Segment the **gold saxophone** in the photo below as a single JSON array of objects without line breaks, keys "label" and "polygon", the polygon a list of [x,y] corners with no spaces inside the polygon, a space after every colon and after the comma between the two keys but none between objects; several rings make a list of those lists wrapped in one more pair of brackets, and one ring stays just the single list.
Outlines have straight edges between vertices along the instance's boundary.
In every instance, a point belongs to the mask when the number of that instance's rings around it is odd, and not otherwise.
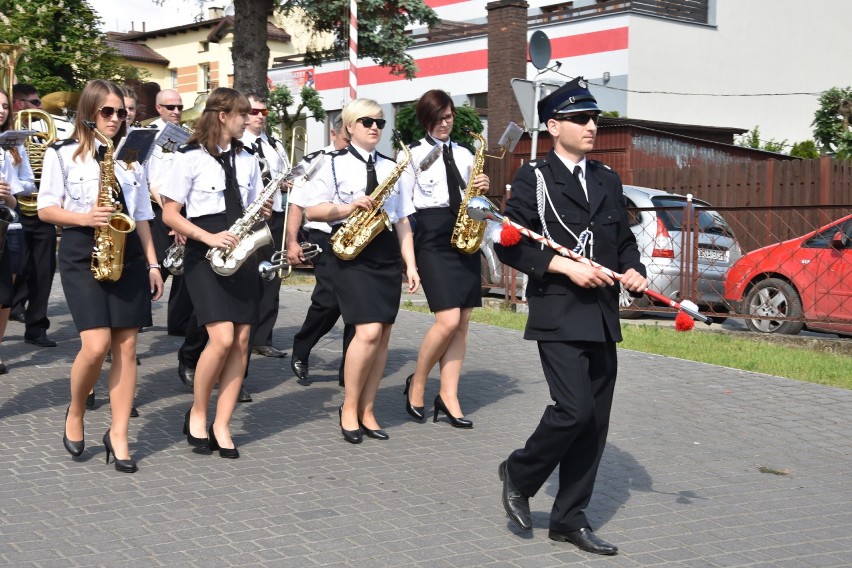
[{"label": "gold saxophone", "polygon": [[403,158],[398,161],[396,166],[389,176],[382,181],[370,195],[374,202],[374,206],[371,210],[357,209],[344,221],[343,225],[330,239],[333,253],[343,260],[351,260],[358,256],[367,245],[383,230],[390,227],[390,222],[386,212],[382,208],[386,200],[390,195],[394,185],[407,167],[411,160],[411,155],[407,145],[401,142],[397,132],[393,130],[393,136],[403,149]]},{"label": "gold saxophone", "polygon": [[104,158],[100,164],[100,186],[97,206],[103,207],[115,207],[116,211],[111,214],[106,227],[99,227],[95,229],[95,244],[91,262],[91,270],[96,280],[114,282],[119,280],[123,272],[126,235],[136,229],[136,223],[131,217],[121,211],[121,203],[113,196],[121,190],[115,177],[113,155],[113,142],[95,127],[94,122],[84,121],[94,134],[107,148]]},{"label": "gold saxophone", "polygon": [[485,222],[472,219],[468,214],[467,210],[468,204],[472,198],[480,195],[474,184],[475,177],[483,171],[485,160],[485,152],[487,148],[487,142],[481,135],[469,130],[469,134],[481,142],[474,155],[474,163],[470,175],[463,201],[461,204],[451,238],[452,246],[467,254],[475,254],[479,249],[483,239],[486,226]]}]

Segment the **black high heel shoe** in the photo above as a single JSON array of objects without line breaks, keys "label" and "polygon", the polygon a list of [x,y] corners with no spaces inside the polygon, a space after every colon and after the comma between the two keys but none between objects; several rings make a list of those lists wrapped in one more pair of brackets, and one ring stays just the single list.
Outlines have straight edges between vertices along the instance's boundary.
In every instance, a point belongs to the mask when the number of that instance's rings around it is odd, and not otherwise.
[{"label": "black high heel shoe", "polygon": [[439,394],[436,398],[434,404],[434,413],[433,422],[437,422],[439,411],[444,413],[450,421],[451,425],[457,428],[472,428],[473,424],[472,421],[462,418],[457,418],[451,415]]},{"label": "black high heel shoe", "polygon": [[87,396],[86,400],[85,405],[87,409],[93,409],[95,405],[95,393],[94,388]]},{"label": "black high heel shoe", "polygon": [[344,438],[347,442],[354,444],[360,444],[363,440],[362,430],[360,428],[355,430],[345,430],[342,425],[342,407],[343,406],[339,407],[340,425],[341,431]]},{"label": "black high heel shoe", "polygon": [[63,443],[65,448],[68,453],[75,457],[79,457],[83,453],[85,444],[85,439],[78,441],[73,441],[68,438],[65,429],[67,421],[67,417],[70,409],[70,405],[66,408],[65,419],[63,425]]},{"label": "black high heel shoe", "polygon": [[359,420],[359,426],[363,432],[364,435],[371,438],[379,440],[388,440],[389,436],[384,430],[378,429],[373,430],[368,428]]},{"label": "black high heel shoe", "polygon": [[224,448],[220,447],[216,439],[213,429],[212,423],[208,430],[209,442],[209,447],[211,451],[219,450],[218,451],[221,458],[234,459],[239,458],[239,453],[236,447],[232,448]]},{"label": "black high heel shoe", "polygon": [[209,444],[207,438],[198,438],[194,436],[190,433],[190,429],[189,425],[191,408],[185,415],[185,419],[183,428],[183,432],[187,437],[187,441],[191,446],[201,448],[207,448]]},{"label": "black high heel shoe", "polygon": [[410,384],[414,374],[412,373],[406,380],[406,385],[403,393],[406,397],[406,404],[405,408],[408,414],[413,417],[413,418],[421,423],[425,416],[424,411],[424,407],[416,407],[411,404],[408,398],[408,394],[410,389]]},{"label": "black high heel shoe", "polygon": [[103,438],[103,442],[106,449],[106,464],[109,464],[110,454],[114,457],[114,466],[116,471],[127,473],[135,473],[138,469],[135,461],[131,459],[123,460],[118,459],[116,456],[111,443],[110,434],[110,430],[108,429]]}]

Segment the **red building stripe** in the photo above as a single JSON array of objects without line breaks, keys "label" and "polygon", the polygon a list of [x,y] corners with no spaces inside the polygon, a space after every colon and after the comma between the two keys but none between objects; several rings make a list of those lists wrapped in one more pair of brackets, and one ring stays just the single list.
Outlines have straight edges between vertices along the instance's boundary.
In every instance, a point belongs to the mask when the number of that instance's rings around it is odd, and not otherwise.
[{"label": "red building stripe", "polygon": [[426,0],[425,3],[427,6],[434,9],[439,7],[467,2],[469,0]]},{"label": "red building stripe", "polygon": [[[619,50],[628,48],[628,27],[574,35],[551,40],[552,58],[557,59]],[[421,58],[416,60],[419,70],[417,74],[418,78],[437,76],[455,73],[483,70],[487,69],[487,50],[477,50],[464,53],[456,53],[432,57]],[[375,66],[363,67],[358,69],[358,79],[359,85],[375,84],[403,80],[402,77],[391,75],[388,69]],[[316,89],[322,91],[345,87],[349,84],[347,71],[316,72]]]}]

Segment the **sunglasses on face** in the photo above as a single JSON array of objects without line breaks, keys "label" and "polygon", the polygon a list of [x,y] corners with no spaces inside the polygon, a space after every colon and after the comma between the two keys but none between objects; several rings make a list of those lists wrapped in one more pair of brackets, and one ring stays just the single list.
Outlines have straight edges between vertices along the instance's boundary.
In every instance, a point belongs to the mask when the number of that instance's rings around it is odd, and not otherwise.
[{"label": "sunglasses on face", "polygon": [[180,104],[174,105],[176,104],[162,104],[158,106],[160,106],[171,112],[177,109],[179,112],[183,110],[184,106],[184,105]]},{"label": "sunglasses on face", "polygon": [[566,121],[574,123],[580,125],[586,125],[590,121],[594,122],[594,124],[598,124],[599,118],[599,114],[576,114],[572,115],[563,116],[557,115],[552,118],[558,121]]},{"label": "sunglasses on face", "polygon": [[355,121],[362,123],[365,128],[371,128],[375,124],[379,130],[384,128],[386,124],[386,119],[366,117],[361,117]]},{"label": "sunglasses on face", "polygon": [[105,106],[98,109],[101,116],[105,119],[110,119],[115,113],[119,120],[125,120],[128,114],[127,110],[123,108],[117,109],[113,107],[109,106]]},{"label": "sunglasses on face", "polygon": [[252,108],[249,112],[249,114],[254,115],[261,115],[265,117],[269,114],[269,110],[267,109],[262,109]]}]

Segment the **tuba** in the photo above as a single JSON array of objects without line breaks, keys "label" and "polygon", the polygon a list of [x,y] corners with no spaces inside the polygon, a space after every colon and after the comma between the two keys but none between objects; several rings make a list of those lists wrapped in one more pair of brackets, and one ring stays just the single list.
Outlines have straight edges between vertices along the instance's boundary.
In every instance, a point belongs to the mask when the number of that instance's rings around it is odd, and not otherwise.
[{"label": "tuba", "polygon": [[393,130],[393,136],[403,149],[403,156],[389,176],[382,181],[370,195],[374,202],[374,206],[371,210],[358,209],[351,214],[344,222],[342,227],[331,237],[330,242],[334,254],[343,260],[350,260],[356,258],[365,247],[383,230],[390,227],[390,222],[386,212],[382,208],[386,200],[391,194],[394,185],[407,167],[411,160],[411,154],[406,144],[402,143],[397,132]]},{"label": "tuba", "polygon": [[[51,114],[39,109],[27,109],[16,112],[14,130],[31,130],[34,122],[43,125],[45,130],[36,133],[25,141],[24,146],[27,152],[37,188],[40,183],[43,160],[45,152],[48,146],[57,140],[55,123]],[[35,216],[37,212],[37,200],[38,192],[36,191],[28,195],[19,195],[17,199],[21,213],[28,216]]]},{"label": "tuba", "polygon": [[485,152],[487,148],[487,142],[481,135],[472,131],[468,132],[481,143],[474,154],[474,161],[463,200],[461,204],[451,238],[451,245],[462,252],[469,254],[475,254],[479,249],[483,239],[486,226],[485,222],[472,219],[468,214],[468,204],[473,197],[480,196],[474,185],[474,178],[483,171],[485,160]]},{"label": "tuba", "polygon": [[121,204],[115,196],[121,190],[115,177],[113,155],[113,142],[95,127],[94,123],[85,120],[86,126],[90,128],[94,134],[107,148],[104,158],[100,164],[100,187],[97,205],[101,207],[115,207],[116,211],[111,214],[108,220],[108,226],[95,229],[95,244],[91,262],[91,270],[96,280],[100,281],[117,282],[123,273],[126,235],[136,229],[136,222],[128,215],[121,212]]}]

